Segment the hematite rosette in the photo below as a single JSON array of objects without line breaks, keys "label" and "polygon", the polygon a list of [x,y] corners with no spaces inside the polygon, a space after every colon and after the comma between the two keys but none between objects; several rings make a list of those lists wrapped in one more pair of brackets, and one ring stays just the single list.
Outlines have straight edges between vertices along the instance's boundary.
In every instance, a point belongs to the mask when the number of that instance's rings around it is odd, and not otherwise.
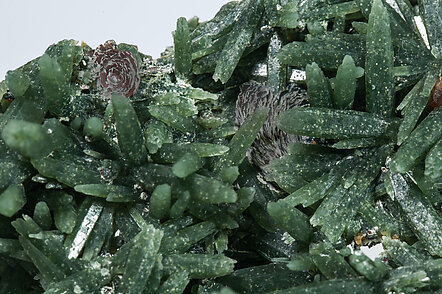
[{"label": "hematite rosette", "polygon": [[110,40],[100,46],[92,52],[89,63],[92,68],[93,74],[97,75],[97,86],[98,90],[102,91],[104,97],[109,98],[112,93],[118,93],[128,97],[132,96],[137,89],[140,83],[138,63],[136,58],[132,52],[120,50],[114,41]]}]

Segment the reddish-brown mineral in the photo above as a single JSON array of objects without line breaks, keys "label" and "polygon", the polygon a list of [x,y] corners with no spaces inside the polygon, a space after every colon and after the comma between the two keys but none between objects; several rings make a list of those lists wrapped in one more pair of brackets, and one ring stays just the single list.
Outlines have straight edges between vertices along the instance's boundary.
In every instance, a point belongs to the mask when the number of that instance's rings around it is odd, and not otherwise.
[{"label": "reddish-brown mineral", "polygon": [[97,75],[97,86],[98,90],[102,91],[104,97],[109,97],[114,93],[118,93],[128,97],[132,96],[137,89],[140,81],[138,74],[139,71],[137,59],[132,52],[119,50],[114,41],[107,41],[92,52],[90,62],[93,74]]},{"label": "reddish-brown mineral", "polygon": [[435,108],[440,107],[442,104],[442,77],[439,77],[434,86],[431,92],[430,98],[428,102],[428,106],[434,109]]}]

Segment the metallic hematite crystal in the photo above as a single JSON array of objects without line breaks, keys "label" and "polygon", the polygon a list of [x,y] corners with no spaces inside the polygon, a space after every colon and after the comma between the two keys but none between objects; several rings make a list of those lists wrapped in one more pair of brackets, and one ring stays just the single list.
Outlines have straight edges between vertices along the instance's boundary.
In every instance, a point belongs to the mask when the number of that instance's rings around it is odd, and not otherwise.
[{"label": "metallic hematite crystal", "polygon": [[271,161],[284,155],[288,154],[288,147],[290,143],[301,142],[309,143],[309,138],[288,134],[276,127],[275,120],[278,115],[284,111],[296,106],[303,106],[308,104],[306,98],[307,94],[305,90],[294,84],[288,86],[288,90],[276,95],[269,89],[265,86],[256,82],[250,82],[242,85],[241,90],[236,103],[236,124],[242,125],[247,117],[253,113],[258,108],[267,106],[270,110],[269,115],[263,126],[259,132],[248,154],[249,161],[260,167],[267,165]]}]

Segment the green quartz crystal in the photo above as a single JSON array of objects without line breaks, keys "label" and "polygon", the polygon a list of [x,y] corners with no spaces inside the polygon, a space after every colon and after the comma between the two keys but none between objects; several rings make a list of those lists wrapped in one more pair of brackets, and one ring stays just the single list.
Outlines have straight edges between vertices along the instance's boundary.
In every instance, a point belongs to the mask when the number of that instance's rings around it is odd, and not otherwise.
[{"label": "green quartz crystal", "polygon": [[3,191],[0,195],[0,214],[5,215],[3,216],[11,217],[25,205],[26,199],[24,189],[22,185],[11,185]]},{"label": "green quartz crystal", "polygon": [[364,70],[360,67],[356,67],[353,59],[350,55],[346,55],[343,60],[341,65],[338,68],[335,82],[334,83],[333,100],[333,104],[335,108],[340,109],[352,109],[356,87],[356,83],[357,79],[363,76]]},{"label": "green quartz crystal", "polygon": [[437,142],[442,134],[442,109],[438,108],[431,112],[415,129],[397,151],[393,157],[390,165],[393,172],[405,172],[415,165],[420,156],[421,156],[430,149],[433,144]]},{"label": "green quartz crystal", "polygon": [[170,208],[170,217],[173,218],[177,218],[182,216],[189,203],[191,197],[189,192],[188,191],[184,191]]},{"label": "green quartz crystal", "polygon": [[95,117],[91,117],[86,120],[84,124],[83,131],[84,135],[94,137],[92,138],[97,138],[101,137],[103,130],[103,124],[101,120],[99,118]]},{"label": "green quartz crystal", "polygon": [[[408,95],[413,95],[409,102],[402,111],[404,118],[402,122],[398,131],[398,145],[401,145],[410,134],[415,126],[428,101],[430,94],[432,88],[436,80],[436,76],[430,73],[425,79],[421,79],[416,85],[416,91],[410,91]],[[404,102],[407,98],[409,97],[405,97]]]},{"label": "green quartz crystal", "polygon": [[20,153],[27,157],[34,158],[38,158],[42,157],[46,155],[50,152],[51,147],[49,136],[39,124],[32,123],[24,121],[16,120],[12,120],[5,126],[2,132],[2,137],[6,144]]},{"label": "green quartz crystal", "polygon": [[187,78],[191,72],[191,68],[192,64],[191,65],[192,58],[191,53],[189,29],[187,20],[182,17],[177,20],[177,28],[174,35],[174,45],[175,55],[174,53],[175,70],[177,71],[177,75],[183,78]]},{"label": "green quartz crystal", "polygon": [[440,140],[431,148],[426,157],[425,164],[425,175],[435,180],[441,177],[442,175],[442,139],[438,139]]},{"label": "green quartz crystal", "polygon": [[118,139],[118,143],[122,152],[131,164],[139,164],[145,161],[146,153],[143,137],[139,121],[133,108],[129,101],[123,95],[112,95],[112,104]]},{"label": "green quartz crystal", "polygon": [[[55,114],[60,114],[60,107],[68,101],[70,93],[70,86],[68,83],[70,76],[66,76],[63,72],[64,68],[60,64],[55,57],[51,57],[46,53],[39,59],[40,75],[41,82],[47,99],[48,105],[48,109]],[[67,52],[63,52],[65,55],[70,54]]]},{"label": "green quartz crystal", "polygon": [[245,157],[248,149],[253,142],[259,130],[262,126],[267,117],[269,110],[265,108],[256,110],[254,114],[246,120],[239,130],[235,134],[229,144],[229,151],[220,158],[220,166],[232,166],[239,165]]},{"label": "green quartz crystal", "polygon": [[307,217],[300,211],[294,207],[288,207],[281,203],[275,202],[277,203],[269,203],[267,207],[268,212],[273,219],[277,222],[279,226],[285,230],[296,240],[303,243],[308,243],[310,241],[312,229],[309,224]]},{"label": "green quartz crystal", "polygon": [[35,206],[33,218],[36,223],[42,228],[46,230],[49,230],[52,224],[52,219],[50,211],[48,206],[47,206],[46,202],[40,201]]},{"label": "green quartz crystal", "polygon": [[164,266],[166,272],[170,272],[178,270],[185,270],[189,273],[189,277],[194,279],[203,278],[212,278],[224,276],[232,272],[235,262],[235,260],[229,258],[222,255],[189,254],[172,254],[164,259]]},{"label": "green quartz crystal", "polygon": [[156,187],[152,194],[150,199],[150,203],[149,207],[151,216],[158,219],[163,219],[168,216],[170,210],[171,200],[171,188],[168,184],[164,184]]},{"label": "green quartz crystal", "polygon": [[278,127],[287,132],[293,134],[320,137],[334,139],[360,138],[369,137],[384,137],[389,135],[389,129],[390,123],[377,116],[364,112],[349,110],[335,110],[323,108],[313,108],[295,107],[282,113],[277,119],[277,123]]},{"label": "green quartz crystal", "polygon": [[408,181],[400,174],[391,173],[389,177],[388,189],[387,190],[391,197],[395,199],[406,214],[407,220],[415,234],[421,241],[426,249],[433,255],[442,256],[442,234],[439,229],[442,225],[442,220],[426,197],[423,194],[414,184]]},{"label": "green quartz crystal", "polygon": [[315,107],[330,107],[332,106],[328,80],[325,77],[322,71],[317,64],[313,62],[313,63],[306,66],[306,79],[308,91],[308,99],[311,105]]},{"label": "green quartz crystal", "polygon": [[234,203],[237,199],[237,195],[235,191],[229,186],[213,178],[206,177],[198,174],[194,174],[188,178],[186,182],[190,193],[193,197],[202,201],[215,204],[224,203]]},{"label": "green quartz crystal", "polygon": [[157,120],[151,120],[148,124],[144,131],[145,145],[148,151],[152,154],[156,153],[161,146],[165,143],[173,143],[172,134],[168,128],[161,122]]},{"label": "green quartz crystal", "polygon": [[188,277],[188,273],[186,270],[182,271],[181,271],[170,274],[170,275],[166,281],[162,284],[157,293],[164,294],[178,294],[183,292],[187,285],[190,281]]},{"label": "green quartz crystal", "polygon": [[163,231],[155,229],[152,225],[151,225],[141,230],[139,238],[132,246],[132,250],[129,254],[126,266],[121,283],[118,288],[118,291],[125,293],[141,293],[144,288],[153,268],[156,255],[160,247],[161,242],[163,235]]},{"label": "green quartz crystal", "polygon": [[180,178],[184,178],[193,173],[203,166],[204,162],[196,154],[192,153],[186,153],[173,165],[172,170],[172,171],[176,176]]},{"label": "green quartz crystal", "polygon": [[393,114],[394,102],[394,78],[392,74],[394,59],[393,47],[391,37],[390,23],[387,11],[384,6],[381,0],[374,0],[373,2],[367,30],[367,42],[366,40],[367,54],[365,68],[366,77],[367,105],[367,111],[384,116],[390,116]]},{"label": "green quartz crystal", "polygon": [[262,0],[245,0],[247,6],[242,10],[240,15],[237,20],[232,34],[230,34],[229,38],[223,48],[219,59],[223,62],[217,62],[213,78],[215,81],[219,80],[223,83],[227,82],[231,76],[241,56],[249,43],[261,17],[263,10]]},{"label": "green quartz crystal", "polygon": [[8,71],[6,77],[6,84],[8,88],[12,93],[15,97],[23,97],[26,91],[29,87],[31,82],[28,76],[25,75],[21,72],[17,70],[15,71]]}]

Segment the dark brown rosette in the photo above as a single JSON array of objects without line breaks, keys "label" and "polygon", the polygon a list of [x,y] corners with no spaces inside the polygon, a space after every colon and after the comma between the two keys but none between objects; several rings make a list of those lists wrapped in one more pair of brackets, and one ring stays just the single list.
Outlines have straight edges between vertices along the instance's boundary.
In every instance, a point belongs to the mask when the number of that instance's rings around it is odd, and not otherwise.
[{"label": "dark brown rosette", "polygon": [[108,41],[101,45],[91,53],[90,65],[92,66],[92,73],[97,76],[97,86],[98,90],[102,91],[104,97],[110,97],[114,93],[118,93],[128,97],[132,96],[138,87],[140,80],[138,74],[139,71],[137,59],[132,52],[119,50],[114,41]]}]

